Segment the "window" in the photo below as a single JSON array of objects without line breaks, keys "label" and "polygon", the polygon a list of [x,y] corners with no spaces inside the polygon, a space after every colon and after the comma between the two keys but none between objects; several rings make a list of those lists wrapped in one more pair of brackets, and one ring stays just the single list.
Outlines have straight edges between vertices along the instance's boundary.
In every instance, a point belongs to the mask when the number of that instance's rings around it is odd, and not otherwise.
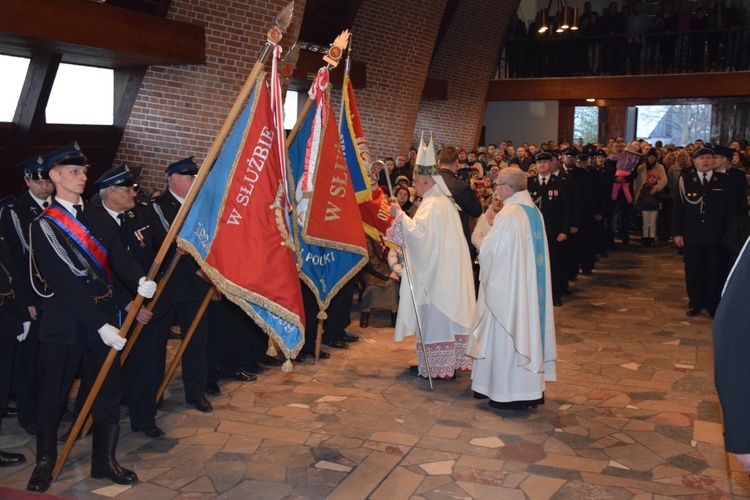
[{"label": "window", "polygon": [[298,115],[298,91],[287,90],[284,102],[284,116],[283,120],[284,122],[283,126],[285,130],[290,130],[294,128]]},{"label": "window", "polygon": [[65,124],[112,125],[114,109],[114,73],[112,69],[106,69],[68,64],[60,64],[52,89],[49,101],[46,110],[46,123]]},{"label": "window", "polygon": [[0,55],[0,83],[0,122],[12,122],[22,90],[30,60],[26,58],[16,57],[4,55]]},{"label": "window", "polygon": [[583,144],[590,144],[598,141],[599,113],[599,108],[595,106],[576,106],[574,113],[574,138],[581,138]]},{"label": "window", "polygon": [[683,146],[698,139],[708,141],[710,137],[712,105],[708,104],[689,104],[687,105],[663,105],[637,106],[638,114],[636,132],[636,138],[648,140],[652,145],[659,140],[664,144],[672,144]]}]

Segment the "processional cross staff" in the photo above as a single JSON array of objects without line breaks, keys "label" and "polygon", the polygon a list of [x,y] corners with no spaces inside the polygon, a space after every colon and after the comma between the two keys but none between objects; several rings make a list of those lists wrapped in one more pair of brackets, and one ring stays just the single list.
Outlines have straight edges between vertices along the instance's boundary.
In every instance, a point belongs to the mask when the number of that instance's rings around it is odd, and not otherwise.
[{"label": "processional cross staff", "polygon": [[[223,144],[249,96],[264,65],[274,48],[281,40],[291,22],[294,9],[294,1],[284,7],[275,20],[275,25],[267,32],[265,44],[248,77],[201,166],[195,180],[173,222],[147,274],[147,280],[154,280],[171,245],[174,241],[199,191],[218,155]],[[114,348],[108,354],[73,427],[62,451],[59,456],[52,473],[53,478],[57,478],[71,451],[105,379],[118,353]],[[125,337],[130,329],[144,300],[144,296],[136,295],[132,306],[119,331],[120,337]],[[211,287],[191,326],[191,330],[203,314],[213,292]],[[182,351],[189,341],[188,334],[181,344]],[[175,358],[179,360],[179,353]]]},{"label": "processional cross staff", "polygon": [[[417,323],[417,337],[421,347],[427,370],[429,383],[431,390],[434,390],[433,381],[431,374],[431,370],[422,333],[421,322],[413,286],[413,281],[411,275],[409,261],[406,246],[404,241],[402,246],[403,250],[402,254],[404,258],[404,266],[409,287],[411,297],[415,312]],[[389,173],[385,164],[381,159],[373,163],[381,165],[385,175],[390,195],[389,202],[394,203],[397,201],[393,193],[393,188]],[[394,220],[394,223],[398,222]]]}]

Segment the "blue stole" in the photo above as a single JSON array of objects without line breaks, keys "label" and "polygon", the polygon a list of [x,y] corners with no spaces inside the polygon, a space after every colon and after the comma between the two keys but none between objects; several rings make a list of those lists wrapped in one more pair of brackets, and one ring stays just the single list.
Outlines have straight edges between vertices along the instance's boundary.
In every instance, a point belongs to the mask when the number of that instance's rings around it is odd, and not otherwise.
[{"label": "blue stole", "polygon": [[539,211],[535,206],[532,207],[521,204],[519,204],[524,210],[529,220],[532,233],[532,237],[537,273],[537,284],[542,345],[544,346],[545,342],[546,318],[546,280],[547,272],[545,264],[544,229],[543,221]]}]

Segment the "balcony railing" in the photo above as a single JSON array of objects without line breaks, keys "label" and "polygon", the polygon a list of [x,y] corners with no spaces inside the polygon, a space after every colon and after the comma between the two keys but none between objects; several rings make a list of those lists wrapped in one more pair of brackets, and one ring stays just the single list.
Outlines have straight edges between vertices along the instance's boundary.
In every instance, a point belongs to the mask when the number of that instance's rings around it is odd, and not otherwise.
[{"label": "balcony railing", "polygon": [[504,55],[502,59],[499,74],[500,78],[532,78],[586,76],[662,74],[737,71],[749,70],[750,64],[750,29],[727,29],[668,33],[651,33],[638,36],[617,35],[613,36],[579,36],[569,32],[531,39],[515,39],[506,41]]}]

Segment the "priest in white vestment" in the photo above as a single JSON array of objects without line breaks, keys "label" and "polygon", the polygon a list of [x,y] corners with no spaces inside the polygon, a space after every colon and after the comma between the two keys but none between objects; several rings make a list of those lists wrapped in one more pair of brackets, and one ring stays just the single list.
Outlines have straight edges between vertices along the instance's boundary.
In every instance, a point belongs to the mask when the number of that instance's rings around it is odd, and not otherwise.
[{"label": "priest in white vestment", "polygon": [[421,144],[414,171],[414,186],[422,201],[413,219],[408,217],[396,202],[391,204],[391,212],[395,219],[396,232],[402,231],[407,274],[401,281],[399,309],[395,330],[395,341],[402,341],[408,336],[415,335],[421,326],[421,336],[417,335],[417,349],[418,365],[409,369],[425,378],[429,375],[433,378],[455,378],[456,370],[471,370],[471,359],[465,356],[469,330],[476,303],[470,254],[456,205],[450,196],[450,192],[439,172],[431,139],[428,148]]},{"label": "priest in white vestment", "polygon": [[490,398],[490,406],[497,408],[523,410],[544,403],[545,381],[556,381],[556,346],[548,249],[542,216],[526,189],[526,174],[518,168],[509,168],[500,172],[496,181],[495,195],[503,199],[504,205],[483,242],[478,256],[480,267],[480,287],[467,352],[473,359],[472,388],[477,399]]}]

